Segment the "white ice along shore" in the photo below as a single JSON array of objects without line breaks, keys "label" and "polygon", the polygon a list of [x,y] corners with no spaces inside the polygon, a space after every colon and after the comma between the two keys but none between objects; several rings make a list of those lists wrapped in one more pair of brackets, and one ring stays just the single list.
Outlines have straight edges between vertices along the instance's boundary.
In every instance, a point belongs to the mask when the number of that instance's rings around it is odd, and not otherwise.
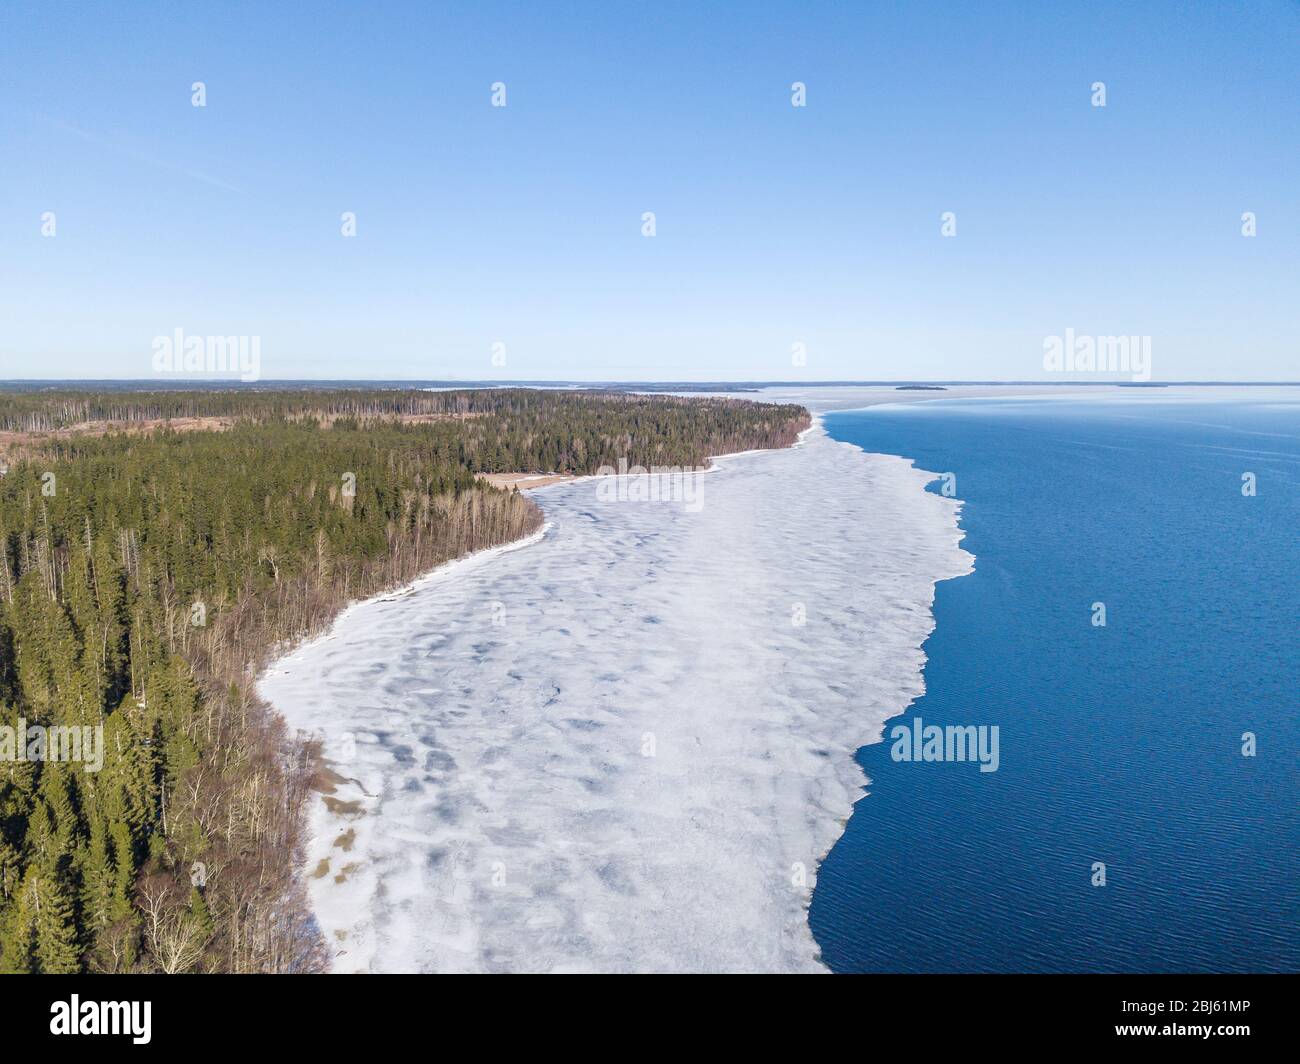
[{"label": "white ice along shore", "polygon": [[260,688],[293,727],[320,735],[341,783],[329,803],[313,798],[308,868],[312,904],[339,971],[823,971],[806,913],[819,861],[838,838],[865,781],[853,755],[923,691],[921,645],[932,629],[934,582],[971,571],[957,524],[959,503],[922,489],[933,477],[904,461],[831,440],[818,425],[793,449],[727,457],[707,479],[701,507],[600,501],[589,478],[539,491],[548,525],[526,545],[465,558],[417,582],[410,593],[371,600],[346,610],[329,633],[273,664]]}]

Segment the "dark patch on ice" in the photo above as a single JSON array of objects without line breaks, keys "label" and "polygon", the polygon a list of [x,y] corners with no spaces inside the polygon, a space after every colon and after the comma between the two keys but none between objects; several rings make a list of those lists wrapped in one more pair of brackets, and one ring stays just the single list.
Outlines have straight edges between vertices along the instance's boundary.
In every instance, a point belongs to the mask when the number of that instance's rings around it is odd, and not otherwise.
[{"label": "dark patch on ice", "polygon": [[634,896],[637,892],[633,883],[620,866],[613,862],[607,862],[597,870],[598,876],[607,887],[617,893],[624,896]]},{"label": "dark patch on ice", "polygon": [[449,753],[441,749],[433,749],[426,752],[424,768],[426,772],[431,773],[439,772],[450,773],[456,768],[456,761]]}]

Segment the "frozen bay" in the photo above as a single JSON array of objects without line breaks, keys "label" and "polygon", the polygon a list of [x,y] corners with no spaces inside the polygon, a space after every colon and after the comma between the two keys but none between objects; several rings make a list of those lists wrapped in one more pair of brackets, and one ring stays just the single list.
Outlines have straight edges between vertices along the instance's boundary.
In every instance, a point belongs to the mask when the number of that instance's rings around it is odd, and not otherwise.
[{"label": "frozen bay", "polygon": [[307,871],[313,905],[340,971],[821,971],[806,912],[819,861],[838,837],[865,780],[853,754],[923,690],[921,645],[931,630],[934,582],[969,572],[954,501],[923,489],[933,477],[905,461],[833,441],[817,426],[793,449],[727,457],[700,479],[697,502],[603,500],[594,479],[537,491],[548,525],[533,542],[455,562],[401,593],[355,605],[325,634],[272,665],[259,687],[293,728],[318,735],[340,783],[327,800],[313,799]]}]

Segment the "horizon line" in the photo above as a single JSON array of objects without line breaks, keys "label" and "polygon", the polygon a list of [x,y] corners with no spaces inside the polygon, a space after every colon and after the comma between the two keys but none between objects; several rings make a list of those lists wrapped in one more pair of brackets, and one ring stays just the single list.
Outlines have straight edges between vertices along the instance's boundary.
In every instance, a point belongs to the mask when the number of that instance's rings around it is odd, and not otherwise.
[{"label": "horizon line", "polygon": [[0,379],[0,388],[12,385],[110,384],[119,385],[163,386],[176,391],[189,387],[217,385],[251,390],[282,384],[446,385],[456,387],[525,387],[541,385],[561,385],[599,387],[657,385],[755,387],[1009,386],[1060,387],[1079,386],[1088,387],[1111,386],[1142,389],[1181,386],[1300,386],[1300,380],[1248,379],[1183,379],[1162,381],[1100,380],[964,379],[851,379],[841,378],[806,380],[705,378],[693,380],[672,378],[624,379],[523,378],[511,379],[412,377],[290,377],[243,381],[237,378],[209,377],[183,379],[171,378],[16,377]]}]

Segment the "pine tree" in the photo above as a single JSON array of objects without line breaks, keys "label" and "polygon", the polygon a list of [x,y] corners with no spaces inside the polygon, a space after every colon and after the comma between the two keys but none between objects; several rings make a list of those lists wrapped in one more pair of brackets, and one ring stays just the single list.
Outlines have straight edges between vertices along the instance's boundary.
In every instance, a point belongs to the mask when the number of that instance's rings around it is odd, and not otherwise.
[{"label": "pine tree", "polygon": [[47,974],[71,974],[81,970],[81,955],[73,905],[65,886],[56,875],[37,869],[32,884],[32,893],[34,914],[35,954],[41,972]]},{"label": "pine tree", "polygon": [[204,896],[197,886],[192,886],[190,897],[190,908],[202,943],[206,944],[212,937],[215,929],[213,921]]},{"label": "pine tree", "polygon": [[35,912],[32,885],[35,874],[32,869],[24,879],[7,910],[4,922],[0,929],[0,972],[7,974],[26,974],[36,972],[36,939]]}]

